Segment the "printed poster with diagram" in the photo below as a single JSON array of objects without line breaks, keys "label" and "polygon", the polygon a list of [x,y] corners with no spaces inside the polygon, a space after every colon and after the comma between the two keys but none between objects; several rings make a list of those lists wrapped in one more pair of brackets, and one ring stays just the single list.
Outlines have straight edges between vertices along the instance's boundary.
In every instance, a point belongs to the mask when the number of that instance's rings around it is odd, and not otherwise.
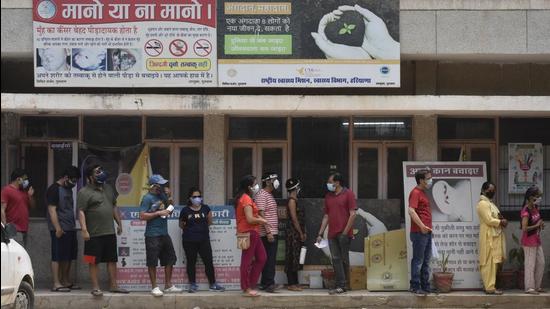
[{"label": "printed poster with diagram", "polygon": [[399,0],[353,0],[349,1],[335,0],[238,0],[232,1],[218,0],[218,67],[219,87],[400,87]]},{"label": "printed poster with diagram", "polygon": [[542,189],[544,188],[543,183],[543,175],[544,171],[543,162],[543,147],[541,143],[508,143],[509,165],[509,193],[513,193],[524,194],[529,187],[533,185],[537,186]]},{"label": "printed poster with diagram", "polygon": [[[479,256],[478,252],[479,230],[479,221],[476,208],[480,197],[481,186],[486,180],[486,162],[403,162],[405,211],[407,215],[409,204],[408,198],[410,193],[416,185],[415,174],[418,170],[430,168],[433,179],[433,186],[425,192],[429,199],[432,213],[433,236],[440,258],[442,251],[450,255],[448,265],[449,272],[454,272],[453,289],[475,289],[483,287],[479,271]],[[405,215],[407,238],[407,264],[410,279],[410,262],[412,258],[412,244],[409,238],[411,222],[410,216]],[[432,259],[432,272],[440,269],[439,265]]]},{"label": "printed poster with diagram", "polygon": [[216,4],[215,0],[74,0],[33,0],[34,67],[35,87],[213,87],[217,86],[216,31]]}]

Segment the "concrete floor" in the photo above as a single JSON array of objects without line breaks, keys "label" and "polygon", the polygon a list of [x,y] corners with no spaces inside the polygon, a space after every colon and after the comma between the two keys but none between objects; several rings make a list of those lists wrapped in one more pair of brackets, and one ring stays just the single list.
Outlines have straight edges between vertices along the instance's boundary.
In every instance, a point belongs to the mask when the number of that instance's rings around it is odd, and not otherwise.
[{"label": "concrete floor", "polygon": [[221,293],[209,292],[170,294],[156,298],[145,292],[133,292],[129,294],[118,294],[106,293],[101,297],[92,297],[89,290],[73,291],[66,293],[52,292],[45,290],[37,290],[35,296],[35,309],[58,309],[62,308],[81,309],[102,309],[125,308],[135,309],[176,308],[202,309],[209,308],[291,308],[295,309],[304,308],[431,308],[504,308],[523,309],[550,308],[550,294],[528,295],[518,290],[507,291],[504,295],[498,296],[486,295],[479,291],[467,292],[454,292],[447,294],[431,295],[424,297],[419,297],[407,292],[382,292],[352,291],[342,295],[328,295],[327,290],[306,290],[302,292],[293,292],[282,290],[275,294],[263,294],[257,298],[243,297],[240,292],[232,291]]}]

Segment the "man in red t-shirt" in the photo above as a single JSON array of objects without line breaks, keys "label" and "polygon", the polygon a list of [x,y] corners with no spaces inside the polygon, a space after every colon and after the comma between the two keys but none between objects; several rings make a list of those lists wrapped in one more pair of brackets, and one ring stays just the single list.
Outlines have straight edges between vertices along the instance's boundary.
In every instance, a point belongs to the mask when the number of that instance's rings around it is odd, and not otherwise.
[{"label": "man in red t-shirt", "polygon": [[29,179],[25,170],[18,168],[11,173],[10,179],[10,183],[1,189],[1,219],[4,224],[10,223],[14,224],[18,233],[15,239],[22,245],[25,247],[27,246],[27,235],[29,223],[29,208],[34,206],[34,198],[33,200],[34,189],[29,184]]},{"label": "man in red t-shirt", "polygon": [[425,295],[431,291],[429,281],[429,263],[431,256],[432,230],[432,221],[430,203],[425,191],[431,188],[432,184],[432,174],[427,170],[418,170],[415,175],[417,186],[410,192],[408,212],[411,219],[410,237],[412,242],[413,252],[413,256],[411,262],[411,269],[410,292],[420,295]]},{"label": "man in red t-shirt", "polygon": [[336,277],[336,288],[328,292],[331,294],[340,294],[346,292],[346,282],[349,282],[349,247],[351,239],[353,236],[352,226],[355,218],[357,209],[355,196],[351,190],[343,186],[343,177],[338,173],[332,173],[328,179],[327,184],[328,192],[325,197],[324,215],[317,239],[317,243],[322,240],[324,231],[327,225],[329,226],[328,235],[329,246],[333,266]]}]

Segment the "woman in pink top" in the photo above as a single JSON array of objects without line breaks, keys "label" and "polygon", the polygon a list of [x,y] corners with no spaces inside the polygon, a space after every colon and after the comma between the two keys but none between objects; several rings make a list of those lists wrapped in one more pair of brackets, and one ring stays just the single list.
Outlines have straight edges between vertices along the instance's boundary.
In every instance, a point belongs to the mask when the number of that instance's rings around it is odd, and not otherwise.
[{"label": "woman in pink top", "polygon": [[539,188],[535,186],[531,186],[526,190],[524,201],[524,206],[521,212],[521,226],[523,231],[521,241],[525,257],[525,291],[529,294],[537,294],[545,292],[541,289],[541,284],[543,277],[545,264],[544,255],[541,243],[540,232],[544,227],[544,223],[540,215],[538,208],[542,200],[542,193]]}]

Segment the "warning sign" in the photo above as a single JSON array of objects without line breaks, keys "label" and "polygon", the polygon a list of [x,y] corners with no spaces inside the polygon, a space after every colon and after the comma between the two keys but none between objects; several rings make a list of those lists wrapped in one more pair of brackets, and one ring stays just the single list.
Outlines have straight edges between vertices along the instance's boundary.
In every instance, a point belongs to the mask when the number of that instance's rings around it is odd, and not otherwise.
[{"label": "warning sign", "polygon": [[145,52],[150,56],[154,57],[158,56],[162,53],[163,49],[163,45],[162,44],[159,40],[155,39],[151,39],[145,43]]},{"label": "warning sign", "polygon": [[169,46],[169,50],[171,54],[177,57],[180,57],[186,54],[188,48],[186,42],[180,39],[176,39],[171,42]]},{"label": "warning sign", "polygon": [[199,39],[194,43],[193,47],[195,54],[199,56],[204,57],[208,56],[211,52],[212,50],[212,46],[211,42],[205,39]]}]

